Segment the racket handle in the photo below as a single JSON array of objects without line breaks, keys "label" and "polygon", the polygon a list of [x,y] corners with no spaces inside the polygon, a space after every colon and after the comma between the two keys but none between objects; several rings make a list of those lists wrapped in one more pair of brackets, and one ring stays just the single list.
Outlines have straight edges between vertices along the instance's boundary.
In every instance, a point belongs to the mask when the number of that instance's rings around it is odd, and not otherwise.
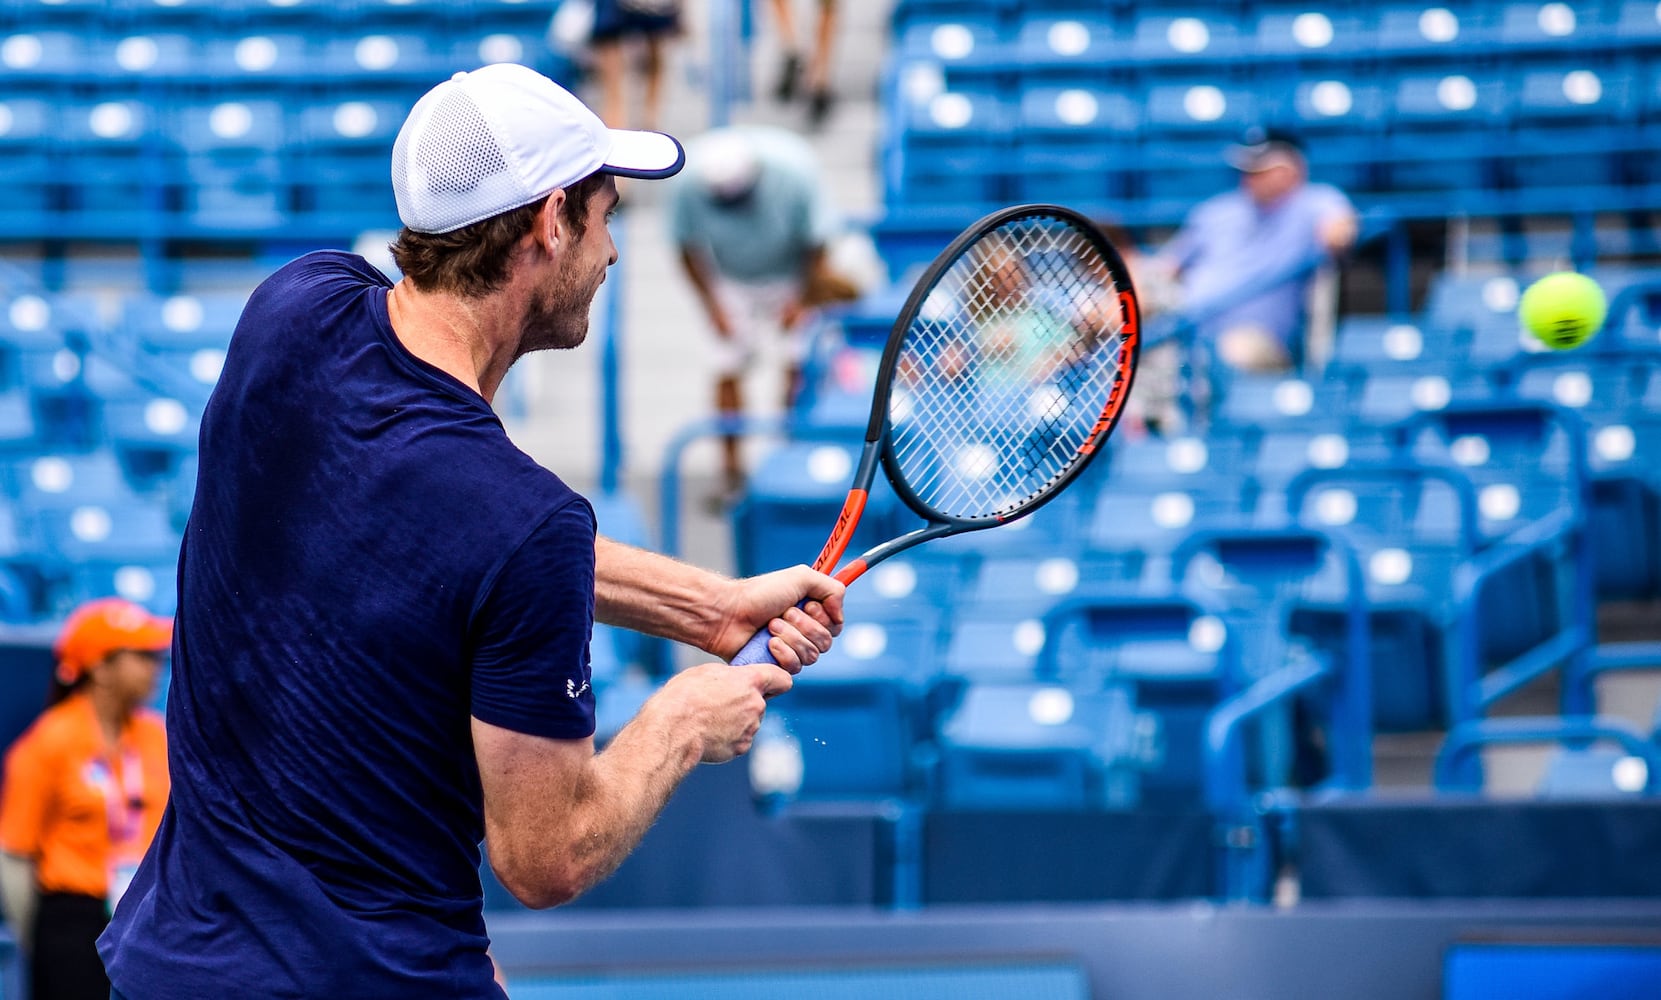
[{"label": "racket handle", "polygon": [[777,663],[767,646],[772,634],[764,627],[754,635],[738,652],[730,662],[734,666],[742,666],[763,663]]},{"label": "racket handle", "polygon": [[[772,636],[767,628],[763,628],[754,635],[738,652],[730,662],[734,667],[762,663],[778,664],[768,648],[768,642]],[[805,607],[806,598],[795,606],[799,608]]]}]

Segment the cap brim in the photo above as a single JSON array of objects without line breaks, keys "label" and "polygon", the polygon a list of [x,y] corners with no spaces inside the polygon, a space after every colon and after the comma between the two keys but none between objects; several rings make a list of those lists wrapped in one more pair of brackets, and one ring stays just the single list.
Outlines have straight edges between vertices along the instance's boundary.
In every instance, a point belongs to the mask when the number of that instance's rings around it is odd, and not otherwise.
[{"label": "cap brim", "polygon": [[1237,145],[1226,148],[1224,152],[1224,159],[1229,165],[1238,170],[1246,172],[1252,172],[1270,150],[1270,145],[1266,143],[1252,145]]},{"label": "cap brim", "polygon": [[160,652],[170,650],[172,641],[173,623],[172,618],[152,617],[147,619],[143,626],[132,633],[127,644],[129,648],[141,651]]},{"label": "cap brim", "polygon": [[606,173],[626,177],[648,179],[663,179],[677,174],[685,164],[685,151],[677,139],[662,132],[611,129],[609,133],[611,138],[611,149],[600,169]]}]

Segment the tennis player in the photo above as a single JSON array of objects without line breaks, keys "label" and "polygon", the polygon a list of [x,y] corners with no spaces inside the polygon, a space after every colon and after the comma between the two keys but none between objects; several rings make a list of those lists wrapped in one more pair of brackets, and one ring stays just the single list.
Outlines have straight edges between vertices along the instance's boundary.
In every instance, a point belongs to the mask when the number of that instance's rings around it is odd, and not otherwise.
[{"label": "tennis player", "polygon": [[[793,673],[828,648],[841,623],[841,584],[802,567],[737,582],[596,536],[590,504],[510,443],[489,403],[512,362],[531,350],[574,347],[584,339],[590,302],[617,253],[607,228],[617,177],[664,178],[679,170],[685,154],[668,135],[611,130],[567,91],[525,67],[497,64],[444,81],[416,103],[393,148],[393,181],[403,227],[392,249],[404,277],[394,286],[357,256],[319,251],[284,266],[250,296],[202,423],[198,489],[183,545],[169,722],[172,798],[154,844],[99,944],[117,998],[501,998],[487,949],[478,866],[482,839],[499,880],[524,903],[539,908],[570,900],[613,870],[638,842],[680,780],[699,762],[723,762],[748,750],[769,697],[790,688]],[[700,664],[673,676],[603,751],[596,754],[587,647],[593,618],[683,641],[725,658],[764,626],[781,667]]]}]

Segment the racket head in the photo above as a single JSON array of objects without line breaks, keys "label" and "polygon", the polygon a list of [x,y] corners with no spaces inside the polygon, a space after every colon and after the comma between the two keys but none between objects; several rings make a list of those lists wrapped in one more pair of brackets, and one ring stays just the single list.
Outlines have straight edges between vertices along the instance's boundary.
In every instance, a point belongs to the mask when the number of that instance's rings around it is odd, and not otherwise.
[{"label": "racket head", "polygon": [[1094,222],[1063,206],[1032,204],[998,210],[970,226],[933,260],[911,291],[895,323],[879,364],[867,442],[880,442],[882,465],[897,494],[918,515],[955,532],[1004,524],[1037,510],[1080,475],[1113,432],[1131,390],[1140,350],[1140,315],[1133,284],[1122,257]]}]

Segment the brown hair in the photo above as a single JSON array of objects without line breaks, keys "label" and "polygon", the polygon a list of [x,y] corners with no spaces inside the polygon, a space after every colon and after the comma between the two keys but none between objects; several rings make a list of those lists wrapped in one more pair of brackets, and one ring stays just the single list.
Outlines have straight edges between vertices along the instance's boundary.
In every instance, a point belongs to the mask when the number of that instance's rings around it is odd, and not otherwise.
[{"label": "brown hair", "polygon": [[[535,219],[547,199],[543,198],[447,233],[429,234],[402,228],[390,247],[396,265],[423,292],[442,292],[477,298],[499,289],[507,279],[513,248],[531,229]],[[578,240],[585,234],[590,199],[603,187],[604,175],[596,172],[566,187],[561,216]]]}]

